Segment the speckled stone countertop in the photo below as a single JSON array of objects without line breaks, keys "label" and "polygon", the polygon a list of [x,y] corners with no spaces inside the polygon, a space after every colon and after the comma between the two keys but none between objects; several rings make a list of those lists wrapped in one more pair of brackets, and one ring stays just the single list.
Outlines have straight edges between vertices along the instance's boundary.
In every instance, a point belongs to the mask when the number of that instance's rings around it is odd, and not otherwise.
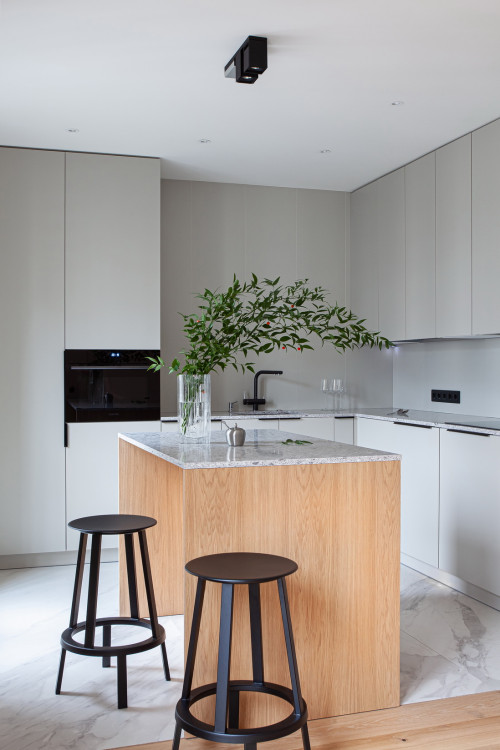
[{"label": "speckled stone countertop", "polygon": [[[468,432],[479,432],[483,434],[500,435],[500,418],[471,415],[465,415],[449,412],[414,410],[406,410],[406,413],[401,414],[396,407],[385,407],[383,408],[364,408],[337,411],[308,409],[293,411],[284,411],[276,410],[252,412],[235,412],[231,415],[222,413],[215,413],[212,417],[213,421],[230,420],[236,420],[244,426],[244,420],[248,418],[257,418],[263,420],[271,419],[290,420],[309,417],[320,418],[334,418],[364,417],[389,421],[394,421]],[[177,421],[175,416],[162,417],[162,421]]]},{"label": "speckled stone countertop", "polygon": [[304,436],[282,431],[265,429],[261,430],[247,430],[244,447],[228,447],[224,432],[212,430],[210,443],[182,442],[178,434],[148,432],[120,434],[120,438],[158,457],[185,469],[193,469],[321,464],[400,460],[400,455],[314,438],[309,444],[299,445],[284,445],[283,441],[290,439],[305,440]]},{"label": "speckled stone countertop", "polygon": [[494,435],[500,433],[500,419],[491,417],[457,414],[458,413],[412,410],[408,410],[403,414],[399,413],[397,408],[379,408],[375,409],[363,409],[353,412],[353,416],[366,417],[383,420],[401,422],[465,432],[477,432]]}]

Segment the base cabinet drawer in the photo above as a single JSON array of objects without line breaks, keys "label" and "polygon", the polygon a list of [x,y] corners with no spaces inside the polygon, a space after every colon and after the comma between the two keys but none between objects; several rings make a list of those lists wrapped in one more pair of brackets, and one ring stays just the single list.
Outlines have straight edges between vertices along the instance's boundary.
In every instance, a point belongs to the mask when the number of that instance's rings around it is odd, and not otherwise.
[{"label": "base cabinet drawer", "polygon": [[467,433],[442,429],[441,434],[440,525],[439,568],[465,581],[500,596],[500,437]]}]

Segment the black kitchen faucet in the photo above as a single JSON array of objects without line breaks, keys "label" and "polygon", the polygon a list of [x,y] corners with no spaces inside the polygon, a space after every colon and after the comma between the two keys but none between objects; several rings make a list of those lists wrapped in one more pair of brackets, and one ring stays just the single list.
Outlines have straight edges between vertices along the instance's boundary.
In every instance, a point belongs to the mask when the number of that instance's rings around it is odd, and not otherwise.
[{"label": "black kitchen faucet", "polygon": [[258,398],[258,380],[259,376],[264,374],[277,375],[282,375],[284,371],[265,370],[261,370],[256,372],[254,376],[254,393],[253,398],[247,398],[243,399],[243,405],[253,405],[253,411],[258,411],[259,404],[265,404],[265,398]]}]

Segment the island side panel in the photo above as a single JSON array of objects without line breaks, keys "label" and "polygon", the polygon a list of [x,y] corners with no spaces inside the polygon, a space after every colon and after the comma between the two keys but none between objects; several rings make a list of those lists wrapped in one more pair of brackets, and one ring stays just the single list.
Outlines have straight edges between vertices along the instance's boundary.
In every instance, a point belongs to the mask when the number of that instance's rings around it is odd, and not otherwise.
[{"label": "island side panel", "polygon": [[[183,470],[121,439],[119,443],[119,512],[150,516],[157,520],[157,525],[146,531],[158,615],[182,614],[184,610],[184,594],[183,573],[184,561],[183,538]],[[129,608],[126,570],[123,545],[120,545],[120,613],[126,617],[129,613]],[[148,612],[141,570],[139,545],[136,545],[140,615],[148,617]]]},{"label": "island side panel", "polygon": [[[399,705],[399,567],[400,461],[293,466],[254,467],[185,471],[185,532],[186,560],[214,552],[253,551],[284,555],[298,561],[299,571],[287,579],[302,690],[311,719],[390,707]],[[276,584],[263,585],[265,679],[289,685]],[[206,605],[200,637],[195,685],[215,680],[218,628],[219,586],[207,584]],[[251,678],[251,667],[246,587],[241,586],[236,600],[232,658],[232,677]],[[242,722],[279,720],[285,713],[269,704],[253,712],[244,706]],[[195,581],[186,574],[186,634],[190,627]]]}]

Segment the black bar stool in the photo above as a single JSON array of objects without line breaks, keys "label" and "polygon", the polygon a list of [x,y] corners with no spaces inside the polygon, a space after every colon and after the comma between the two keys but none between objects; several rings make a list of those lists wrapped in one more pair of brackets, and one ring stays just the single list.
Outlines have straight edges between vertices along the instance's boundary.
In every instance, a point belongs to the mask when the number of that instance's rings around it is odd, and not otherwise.
[{"label": "black bar stool", "polygon": [[[118,708],[127,708],[127,681],[126,656],[161,646],[165,679],[170,680],[164,629],[158,622],[145,529],[156,525],[156,520],[146,516],[119,514],[84,517],[70,522],[68,526],[80,532],[80,538],[69,627],[61,634],[61,656],[55,693],[60,695],[66,654],[67,651],[86,656],[102,657],[102,667],[109,667],[112,655],[117,657],[117,674]],[[131,616],[96,618],[102,535],[124,535],[130,607]],[[145,640],[124,645],[111,645],[111,629],[112,625],[134,625],[149,629],[152,635]],[[138,534],[149,615],[149,619],[141,618],[139,614],[136,571],[133,538],[134,533]],[[92,535],[86,619],[78,623],[78,616],[88,534]],[[102,646],[95,646],[95,627],[102,627]],[[78,641],[73,637],[81,631],[85,631],[84,642]]]},{"label": "black bar stool", "polygon": [[[310,750],[307,722],[307,707],[301,692],[286,588],[285,577],[295,572],[298,566],[294,561],[279,556],[255,553],[226,553],[201,557],[187,563],[186,570],[198,579],[182,695],[176,706],[176,727],[171,750],[178,750],[182,729],[197,737],[216,742],[245,745],[246,750],[256,750],[256,743],[277,739],[301,729],[304,750]],[[277,580],[292,689],[264,680],[260,594],[260,583]],[[222,583],[217,682],[192,688],[192,683],[206,581]],[[248,584],[249,597],[253,680],[230,680],[230,665],[234,587],[238,584]],[[294,709],[288,717],[277,723],[260,727],[239,729],[239,693],[245,691],[267,693],[289,702]],[[216,694],[214,724],[210,725],[197,719],[191,712],[191,707],[200,699]]]}]

